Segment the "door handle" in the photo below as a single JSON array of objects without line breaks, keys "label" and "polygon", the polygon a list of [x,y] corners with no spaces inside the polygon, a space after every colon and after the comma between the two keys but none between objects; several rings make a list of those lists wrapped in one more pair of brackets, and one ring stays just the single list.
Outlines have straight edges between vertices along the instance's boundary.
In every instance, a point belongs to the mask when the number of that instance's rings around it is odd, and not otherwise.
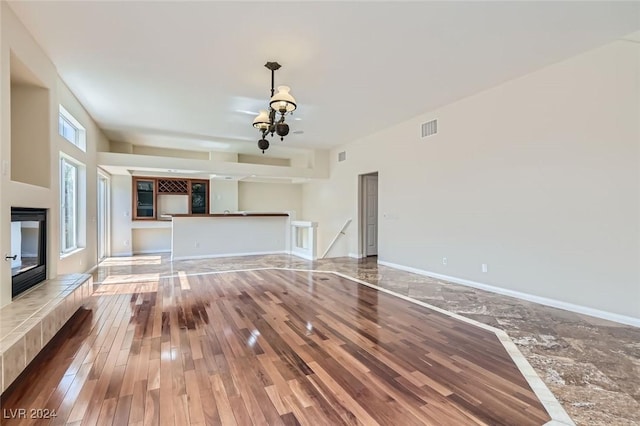
[{"label": "door handle", "polygon": [[5,261],[6,260],[10,259],[15,260],[17,259],[17,255],[13,255],[13,256],[6,255],[5,257]]}]

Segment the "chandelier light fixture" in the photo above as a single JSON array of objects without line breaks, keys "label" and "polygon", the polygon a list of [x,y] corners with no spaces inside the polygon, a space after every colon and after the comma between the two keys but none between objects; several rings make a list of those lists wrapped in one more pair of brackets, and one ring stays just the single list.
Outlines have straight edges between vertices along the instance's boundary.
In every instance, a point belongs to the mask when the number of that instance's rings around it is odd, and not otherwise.
[{"label": "chandelier light fixture", "polygon": [[288,86],[278,86],[277,94],[274,89],[274,73],[282,66],[276,62],[267,62],[264,66],[271,71],[271,96],[268,110],[261,110],[253,122],[253,127],[257,129],[261,132],[261,138],[258,142],[258,148],[264,153],[269,147],[269,142],[266,138],[267,134],[273,136],[275,132],[283,141],[285,136],[289,133],[289,127],[285,120],[285,116],[293,112],[297,107],[296,102],[292,95],[289,93],[290,89]]}]

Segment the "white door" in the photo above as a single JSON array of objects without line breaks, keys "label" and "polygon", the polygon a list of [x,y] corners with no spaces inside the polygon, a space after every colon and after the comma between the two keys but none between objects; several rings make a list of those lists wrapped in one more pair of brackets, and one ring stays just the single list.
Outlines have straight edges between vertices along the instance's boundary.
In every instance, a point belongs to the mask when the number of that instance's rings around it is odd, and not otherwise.
[{"label": "white door", "polygon": [[378,175],[366,175],[364,178],[364,191],[365,197],[364,201],[365,211],[365,256],[377,256],[378,246]]},{"label": "white door", "polygon": [[97,227],[98,259],[99,261],[103,259],[108,255],[109,231],[109,186],[108,178],[101,174],[98,175],[97,208]]}]

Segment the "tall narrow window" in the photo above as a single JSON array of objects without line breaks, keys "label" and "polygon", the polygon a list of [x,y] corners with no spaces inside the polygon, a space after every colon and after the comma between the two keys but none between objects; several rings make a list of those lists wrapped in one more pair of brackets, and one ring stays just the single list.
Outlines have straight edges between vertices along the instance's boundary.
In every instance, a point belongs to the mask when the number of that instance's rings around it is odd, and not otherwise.
[{"label": "tall narrow window", "polygon": [[61,252],[65,254],[78,248],[78,184],[79,170],[78,165],[73,163],[65,158],[61,158],[61,176],[60,180],[61,188],[61,202],[60,206],[61,220]]}]

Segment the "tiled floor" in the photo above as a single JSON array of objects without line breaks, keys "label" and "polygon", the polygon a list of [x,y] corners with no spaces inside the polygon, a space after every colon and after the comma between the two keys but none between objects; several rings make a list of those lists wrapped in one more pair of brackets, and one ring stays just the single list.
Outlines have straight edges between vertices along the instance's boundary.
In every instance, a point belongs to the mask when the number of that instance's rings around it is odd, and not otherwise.
[{"label": "tiled floor", "polygon": [[0,388],[3,392],[25,368],[60,329],[79,307],[89,299],[92,282],[92,276],[85,274],[69,274],[45,282],[31,289],[18,297],[11,303],[0,309]]},{"label": "tiled floor", "polygon": [[167,256],[140,256],[132,258],[115,258],[106,260],[95,273],[95,282],[107,282],[111,279],[139,281],[141,273],[151,278],[159,276],[206,273],[216,271],[276,267],[336,271],[464,316],[506,331],[577,424],[588,425],[640,425],[640,329],[573,313],[377,265],[374,259],[357,260],[346,258],[330,259],[314,262],[287,255],[273,255],[170,262]]}]

